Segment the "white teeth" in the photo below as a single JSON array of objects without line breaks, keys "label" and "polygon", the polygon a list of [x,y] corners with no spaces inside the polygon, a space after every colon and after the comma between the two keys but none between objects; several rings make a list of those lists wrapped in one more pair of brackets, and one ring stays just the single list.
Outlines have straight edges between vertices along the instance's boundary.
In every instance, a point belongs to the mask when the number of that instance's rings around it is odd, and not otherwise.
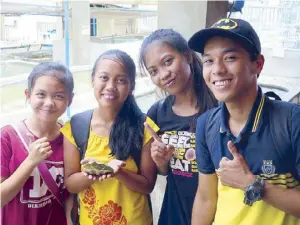
[{"label": "white teeth", "polygon": [[46,114],[51,114],[52,112],[53,111],[45,110],[41,110]]},{"label": "white teeth", "polygon": [[103,95],[106,100],[111,100],[116,98],[116,96],[114,95],[109,94],[105,94]]},{"label": "white teeth", "polygon": [[230,82],[231,84],[231,80],[224,80],[222,81],[216,81],[215,84],[217,86],[224,86],[229,84]]}]

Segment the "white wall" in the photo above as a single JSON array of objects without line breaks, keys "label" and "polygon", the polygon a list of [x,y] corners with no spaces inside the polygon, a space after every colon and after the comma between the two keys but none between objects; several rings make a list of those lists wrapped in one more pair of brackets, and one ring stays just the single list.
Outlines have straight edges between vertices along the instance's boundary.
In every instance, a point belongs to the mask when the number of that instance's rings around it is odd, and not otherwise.
[{"label": "white wall", "polygon": [[207,1],[158,1],[158,28],[171,28],[179,32],[186,38],[191,37],[196,31],[205,27],[206,21],[207,5]]},{"label": "white wall", "polygon": [[[136,63],[137,66],[140,47],[142,42],[140,41],[129,42],[116,44],[102,44],[90,41],[88,44],[87,48],[86,48],[88,52],[88,60],[87,64],[94,64],[95,60],[105,51],[111,49],[119,49],[124,51],[128,53],[133,59]],[[64,51],[65,49],[64,40],[55,40],[57,41],[53,41],[53,60],[56,61],[60,61],[65,62],[65,58]],[[72,55],[72,39],[70,42],[70,55]],[[70,64],[71,65],[75,65],[72,60],[71,59]]]},{"label": "white wall", "polygon": [[[29,15],[24,15],[20,16],[14,16],[10,17],[6,16],[1,16],[1,24],[4,34],[1,35],[3,41],[4,36],[7,41],[14,41],[35,42],[39,42],[39,35],[42,31],[46,32],[49,27],[49,30],[56,29],[59,24],[57,21],[60,18],[56,17],[45,16]],[[60,25],[57,29],[62,29]],[[55,34],[52,38],[57,38]],[[57,31],[60,32],[62,31]]]}]

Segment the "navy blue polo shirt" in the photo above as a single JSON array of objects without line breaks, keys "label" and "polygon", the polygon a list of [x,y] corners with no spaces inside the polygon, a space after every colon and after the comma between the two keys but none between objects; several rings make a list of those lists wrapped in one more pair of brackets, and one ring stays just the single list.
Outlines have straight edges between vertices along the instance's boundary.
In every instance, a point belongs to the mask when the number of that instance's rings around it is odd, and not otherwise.
[{"label": "navy blue polo shirt", "polygon": [[[241,132],[238,137],[233,136],[228,126],[228,112],[225,103],[220,104],[220,128],[215,141],[211,149],[208,149],[205,138],[205,126],[208,115],[208,111],[197,119],[196,142],[196,153],[198,169],[202,174],[213,174],[218,167],[222,157],[233,158],[227,147],[228,141],[233,141],[239,152],[244,158],[252,173],[261,177],[271,183],[280,187],[287,188],[300,188],[300,106],[291,103],[281,102],[282,107],[292,107],[290,115],[282,115],[281,118],[288,117],[291,122],[290,145],[280,151],[276,150],[273,138],[270,130],[272,126],[269,121],[269,113],[267,109],[266,98],[259,87],[258,94],[251,111],[247,122],[244,128]],[[249,207],[243,203],[244,195],[244,191],[224,186],[219,181],[218,190],[218,205],[214,225],[223,224],[221,225],[250,224],[287,224],[285,225],[295,224],[300,225],[300,220],[277,209],[263,201],[256,202],[253,206]],[[272,100],[267,104],[274,104]]]}]

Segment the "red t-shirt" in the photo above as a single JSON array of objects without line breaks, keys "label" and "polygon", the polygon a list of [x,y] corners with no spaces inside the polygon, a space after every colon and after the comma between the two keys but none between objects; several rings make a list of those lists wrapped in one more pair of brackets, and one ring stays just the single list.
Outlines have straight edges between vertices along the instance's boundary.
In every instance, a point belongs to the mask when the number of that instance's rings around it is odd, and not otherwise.
[{"label": "red t-shirt", "polygon": [[[63,207],[58,202],[48,188],[36,167],[19,193],[8,203],[1,209],[1,225],[65,225],[66,223],[65,213]],[[16,170],[24,160],[24,155],[28,154],[25,148],[14,129],[10,126],[1,127],[1,176],[7,178],[16,171]],[[63,135],[61,134],[54,140],[50,142],[53,153],[45,162],[52,176],[55,180],[63,196],[67,196],[63,181],[64,170],[63,163]],[[21,152],[25,150],[25,154]]]}]

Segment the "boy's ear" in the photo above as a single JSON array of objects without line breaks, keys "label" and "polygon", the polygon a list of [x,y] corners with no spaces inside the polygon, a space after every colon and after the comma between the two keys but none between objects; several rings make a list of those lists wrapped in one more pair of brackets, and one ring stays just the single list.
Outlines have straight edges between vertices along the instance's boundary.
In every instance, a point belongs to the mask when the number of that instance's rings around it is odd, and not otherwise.
[{"label": "boy's ear", "polygon": [[262,55],[259,55],[258,60],[258,68],[259,72],[261,72],[264,66],[265,60],[264,55],[260,54]]},{"label": "boy's ear", "polygon": [[260,54],[254,64],[253,73],[254,74],[260,74],[264,66],[264,64],[265,60],[263,55],[261,54]]}]

